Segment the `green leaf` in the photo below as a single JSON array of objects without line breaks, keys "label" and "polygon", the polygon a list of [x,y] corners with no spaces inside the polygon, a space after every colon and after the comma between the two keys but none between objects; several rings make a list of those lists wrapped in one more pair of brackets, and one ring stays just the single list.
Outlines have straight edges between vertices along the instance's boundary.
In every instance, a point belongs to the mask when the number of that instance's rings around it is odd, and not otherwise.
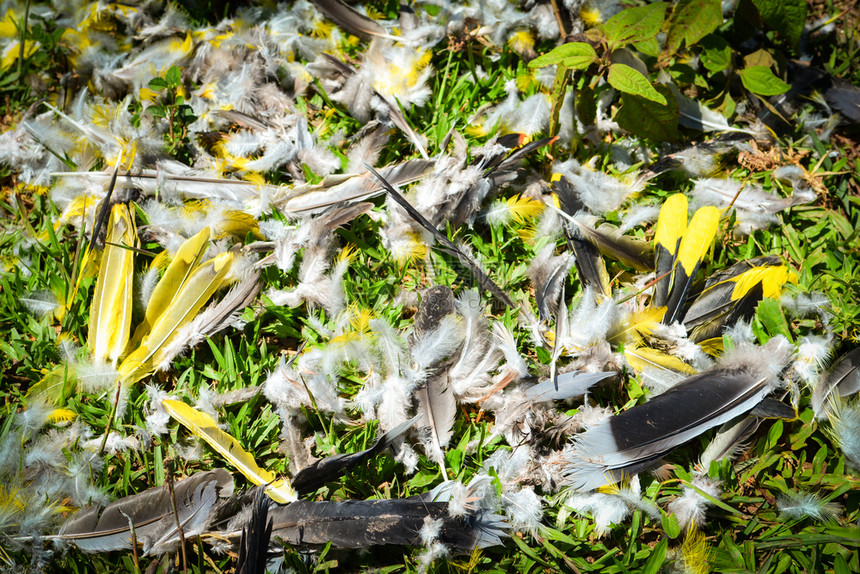
[{"label": "green leaf", "polygon": [[606,36],[610,49],[614,49],[622,45],[647,41],[655,37],[661,29],[669,5],[665,2],[659,2],[642,7],[625,9],[608,20],[601,28]]},{"label": "green leaf", "polygon": [[739,73],[743,84],[745,88],[756,95],[765,96],[772,96],[782,94],[790,89],[790,85],[785,83],[772,72],[769,68],[761,66],[753,66],[740,71]]},{"label": "green leaf", "polygon": [[621,102],[621,107],[615,117],[620,127],[639,136],[662,141],[675,141],[679,140],[678,125],[679,112],[677,102],[667,87],[658,85],[658,90],[666,101],[665,105],[635,95],[627,94],[622,95]]},{"label": "green leaf", "polygon": [[154,77],[156,78],[151,79],[148,85],[152,89],[157,91],[167,89],[168,85],[167,81],[163,78],[159,77]]},{"label": "green leaf", "polygon": [[575,102],[577,114],[581,122],[585,125],[590,125],[594,124],[596,118],[597,104],[594,91],[586,81],[584,86],[577,92]]},{"label": "green leaf", "polygon": [[607,80],[612,87],[624,93],[639,96],[661,104],[666,105],[667,99],[655,89],[647,78],[638,71],[631,67],[620,63],[610,64]]},{"label": "green leaf", "polygon": [[669,538],[675,539],[680,535],[681,529],[676,516],[673,514],[663,514],[662,519],[662,523],[664,531]]},{"label": "green leaf", "polygon": [[727,41],[719,35],[711,34],[702,39],[698,45],[703,48],[700,54],[700,60],[705,68],[713,73],[719,72],[729,67],[731,63],[731,49]]},{"label": "green leaf", "polygon": [[756,312],[756,316],[770,335],[773,336],[780,334],[784,335],[789,341],[793,340],[788,324],[783,314],[781,306],[779,302],[773,299],[766,298],[759,302]]},{"label": "green leaf", "polygon": [[146,108],[146,112],[155,117],[166,117],[166,108],[162,105],[153,105]]},{"label": "green leaf", "polygon": [[806,18],[806,0],[752,0],[753,4],[757,7],[762,18],[768,26],[782,35],[793,45],[797,44],[800,38]]},{"label": "green leaf", "polygon": [[590,44],[583,42],[571,42],[557,47],[551,51],[536,58],[529,63],[529,68],[537,68],[560,64],[573,69],[586,69],[597,57],[595,50]]},{"label": "green leaf", "polygon": [[165,75],[165,79],[170,87],[178,87],[181,83],[181,73],[179,68],[174,65],[168,71]]},{"label": "green leaf", "polygon": [[669,55],[675,54],[681,46],[682,42],[689,48],[715,30],[723,21],[721,4],[720,0],[680,0],[675,6],[669,20],[669,26],[664,51]]}]

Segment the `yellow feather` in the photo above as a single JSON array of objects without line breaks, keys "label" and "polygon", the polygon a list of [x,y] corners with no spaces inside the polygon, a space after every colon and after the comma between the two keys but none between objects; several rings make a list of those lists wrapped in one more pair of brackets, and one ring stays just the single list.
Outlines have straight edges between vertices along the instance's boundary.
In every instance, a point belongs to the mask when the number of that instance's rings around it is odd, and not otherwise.
[{"label": "yellow feather", "polygon": [[264,239],[259,230],[257,219],[250,214],[241,210],[225,209],[223,212],[223,219],[216,227],[215,234],[215,238],[222,238],[230,235],[240,241],[244,241],[249,232],[258,239]]},{"label": "yellow feather", "polygon": [[720,210],[713,206],[706,206],[697,210],[684,233],[678,252],[677,258],[687,275],[692,278],[695,268],[704,257],[714,241],[720,220]]},{"label": "yellow feather", "polygon": [[543,211],[545,206],[542,202],[526,196],[513,196],[506,200],[507,207],[513,219],[518,223],[525,223],[530,219],[539,216]]},{"label": "yellow feather", "polygon": [[711,571],[709,561],[711,552],[704,535],[694,525],[689,529],[681,548],[681,551],[685,572],[689,574],[706,574]]},{"label": "yellow feather", "polygon": [[679,239],[684,235],[687,225],[688,200],[684,194],[679,193],[671,196],[666,200],[661,208],[656,228],[654,240],[656,244],[661,245],[668,251],[670,255],[675,255]]},{"label": "yellow feather", "polygon": [[650,335],[654,327],[661,321],[666,311],[666,307],[659,307],[655,308],[647,307],[633,313],[625,323],[623,330],[615,333],[611,336],[611,340],[619,342],[636,342],[640,340],[643,335]]},{"label": "yellow feather", "polygon": [[[148,303],[144,318],[135,331],[130,347],[136,347],[160,317],[170,306],[174,299],[178,297],[187,281],[200,262],[209,245],[209,228],[207,227],[183,243],[168,266],[163,276],[154,289]],[[152,265],[162,264],[163,259],[161,254],[153,260]]]},{"label": "yellow feather", "polygon": [[24,402],[28,404],[32,401],[39,401],[48,405],[57,405],[61,404],[68,391],[73,387],[74,373],[67,365],[57,365],[51,370],[45,373],[42,378],[36,383],[31,385],[25,397]]},{"label": "yellow feather", "polygon": [[275,480],[275,474],[259,467],[251,454],[244,450],[241,445],[234,437],[218,428],[217,423],[210,416],[195,409],[180,401],[165,399],[161,402],[170,415],[195,435],[203,440],[219,453],[231,464],[254,484],[259,486],[269,484],[265,492],[275,501],[285,505],[298,499],[288,480],[284,479]]},{"label": "yellow feather", "polygon": [[358,248],[355,244],[348,243],[340,252],[336,258],[336,263],[347,261],[352,262],[358,254]]},{"label": "yellow feather", "polygon": [[73,411],[69,409],[63,408],[57,408],[50,412],[47,418],[47,422],[54,424],[60,422],[70,422],[74,420],[78,415]]},{"label": "yellow feather", "polygon": [[628,347],[624,350],[626,359],[635,370],[641,372],[648,368],[660,368],[690,375],[696,374],[696,370],[680,359],[674,356],[650,347]]},{"label": "yellow feather", "polygon": [[763,298],[778,298],[781,294],[782,286],[789,282],[796,284],[798,280],[797,274],[787,266],[784,265],[780,266],[754,267],[734,278],[735,286],[731,297],[733,301],[739,299],[760,282],[762,282]]},{"label": "yellow feather", "polygon": [[705,353],[714,357],[719,356],[724,350],[724,343],[722,337],[716,337],[699,342],[699,345]]},{"label": "yellow feather", "polygon": [[130,210],[126,204],[116,204],[112,208],[107,229],[106,244],[103,254],[90,313],[88,337],[88,345],[93,361],[116,363],[128,344],[132,315],[132,301],[134,252],[119,245],[138,247],[138,238]]},{"label": "yellow feather", "polygon": [[138,381],[154,371],[163,359],[166,345],[172,341],[180,327],[191,321],[214,293],[218,289],[224,284],[233,262],[234,256],[232,252],[225,252],[197,266],[182,284],[179,290],[153,324],[151,331],[142,340],[139,347],[126,357],[118,369],[122,380],[126,384]]}]

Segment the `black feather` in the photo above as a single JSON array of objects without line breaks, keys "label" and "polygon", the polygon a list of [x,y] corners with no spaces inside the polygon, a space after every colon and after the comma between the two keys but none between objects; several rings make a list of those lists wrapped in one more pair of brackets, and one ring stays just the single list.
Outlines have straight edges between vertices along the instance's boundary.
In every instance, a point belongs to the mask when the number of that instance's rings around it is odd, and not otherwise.
[{"label": "black feather", "polygon": [[365,165],[368,169],[378,180],[395,202],[403,208],[412,218],[429,232],[444,248],[457,257],[460,262],[470,270],[481,287],[495,296],[500,302],[513,309],[517,307],[506,293],[484,273],[482,269],[435,227],[419,212],[387,181],[371,166]]},{"label": "black feather", "polygon": [[298,501],[285,506],[275,508],[270,511],[273,521],[273,537],[297,546],[320,546],[329,543],[338,548],[362,548],[379,545],[397,545],[424,546],[420,532],[426,520],[442,520],[439,540],[454,552],[462,553],[493,544],[498,543],[499,529],[490,516],[479,514],[459,518],[451,517],[448,512],[448,504],[444,502],[431,502],[415,497],[407,499],[331,502]]},{"label": "black feather", "polygon": [[236,568],[236,574],[264,574],[266,570],[267,554],[272,534],[273,520],[268,516],[269,504],[269,499],[266,495],[264,487],[257,487],[251,518],[246,528],[243,528]]},{"label": "black feather", "polygon": [[632,408],[591,427],[575,438],[574,446],[568,455],[568,463],[565,472],[568,483],[577,490],[588,490],[625,479],[651,466],[677,447],[711,428],[752,410],[770,390],[766,380],[758,378],[745,368],[735,369],[715,369],[692,377],[646,403]]},{"label": "black feather", "polygon": [[416,423],[417,417],[400,424],[378,438],[370,448],[356,453],[338,454],[324,458],[298,472],[291,481],[292,486],[299,496],[303,496],[316,490],[328,482],[336,480],[343,475],[350,469],[391,447],[400,436]]}]

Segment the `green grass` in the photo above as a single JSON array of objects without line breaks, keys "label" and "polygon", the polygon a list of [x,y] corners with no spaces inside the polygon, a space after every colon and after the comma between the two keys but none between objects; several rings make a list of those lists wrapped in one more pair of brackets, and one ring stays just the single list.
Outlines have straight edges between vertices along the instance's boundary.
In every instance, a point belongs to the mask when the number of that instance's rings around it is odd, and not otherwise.
[{"label": "green grass", "polygon": [[[723,479],[723,494],[700,528],[707,542],[713,572],[859,572],[860,481],[825,430],[827,422],[814,422],[807,392],[801,397],[798,421],[764,421],[739,460],[714,464],[709,475]],[[0,166],[3,199],[0,203],[0,394],[4,421],[23,410],[28,389],[63,360],[62,341],[85,345],[95,278],[86,279],[63,318],[33,316],[20,300],[43,290],[64,298],[72,283],[82,240],[71,227],[52,228],[59,214],[46,193],[20,184],[15,166]],[[860,342],[860,166],[855,132],[837,129],[840,138],[825,144],[798,128],[781,136],[777,143],[785,154],[801,154],[801,165],[814,174],[820,194],[815,202],[778,213],[779,224],[743,237],[728,237],[716,245],[707,273],[759,255],[780,254],[800,275],[790,292],[825,292],[830,302],[830,323],[838,355]],[[514,531],[502,546],[432,564],[431,572],[553,572],[652,573],[678,566],[684,535],[664,508],[691,480],[691,467],[707,443],[707,434],[674,452],[669,458],[671,479],[661,481],[643,473],[643,495],[664,510],[659,522],[638,510],[603,537],[596,536],[593,519],[570,512],[561,493],[545,493],[543,529],[535,534]],[[146,382],[192,403],[204,388],[220,394],[262,384],[271,371],[304,340],[307,349],[328,346],[328,338],[314,327],[317,321],[332,329],[336,320],[318,309],[276,307],[264,297],[242,316],[248,323],[202,343]],[[435,155],[452,127],[462,133],[470,151],[489,139],[464,130],[477,110],[505,99],[505,82],[529,73],[521,56],[467,37],[455,51],[442,40],[433,51],[430,104],[405,110],[409,123],[427,138],[428,153]],[[351,244],[359,248],[343,281],[349,307],[369,310],[401,331],[411,328],[415,307],[396,298],[401,291],[415,292],[435,283],[450,285],[458,292],[473,286],[473,278],[452,256],[431,249],[426,261],[398,263],[383,245],[378,221],[362,216],[337,232],[339,247]],[[165,483],[166,472],[179,477],[225,464],[215,452],[203,446],[199,459],[186,456],[196,443],[183,428],[170,424],[170,433],[138,449],[104,457],[104,470],[92,479],[112,499]],[[446,228],[449,238],[468,247],[492,277],[515,301],[535,302],[526,270],[537,248],[519,234],[529,225],[490,226],[480,219],[472,227]],[[40,96],[59,94],[58,78],[67,72],[67,47],[54,25],[34,18],[26,33],[47,47],[24,60],[19,70],[0,81],[4,129],[16,124]],[[422,493],[444,480],[438,467],[422,455],[415,474],[409,475],[386,453],[312,495],[321,500],[396,498]],[[290,463],[279,449],[282,419],[260,393],[248,401],[219,408],[220,422],[265,468],[288,475]],[[354,553],[327,547],[311,557],[302,549],[285,548],[285,565],[300,573],[374,569],[380,572],[415,572],[420,549],[384,547]],[[492,416],[471,405],[461,408],[446,458],[451,477],[468,483],[491,453],[512,448],[492,433]],[[357,408],[347,408],[345,421],[311,406],[303,407],[303,436],[315,436],[315,456],[364,450],[379,436],[376,421],[365,422]],[[815,63],[839,77],[860,85],[856,32],[845,26],[832,40],[816,46]],[[135,557],[128,553],[90,555],[72,549],[56,552],[44,569],[50,572],[135,572]],[[311,89],[295,105],[328,133],[355,134],[362,126],[344,106]],[[844,508],[838,519],[830,522],[781,518],[775,503],[785,492],[812,492]],[[97,394],[71,391],[64,403],[97,438],[105,432],[111,412],[112,391]],[[484,297],[493,319],[514,330],[519,349],[535,375],[548,372],[549,353],[517,325],[516,314]],[[124,436],[137,436],[144,427],[149,398],[141,383],[130,390],[127,414],[112,427]],[[231,571],[235,560],[190,540],[186,547],[188,572]],[[651,181],[633,203],[650,203],[693,186],[689,179],[666,173]],[[572,155],[563,144],[553,144],[533,153],[523,162],[529,171],[550,180],[552,161]],[[609,135],[607,141],[574,143],[576,158],[584,162],[595,157],[596,169],[611,172],[610,146],[619,136]],[[596,399],[619,409],[644,401],[638,382],[630,378],[622,387],[598,391]],[[744,91],[715,77],[704,77],[702,91],[710,102],[745,99]],[[394,131],[377,164],[384,165],[418,155],[402,133]],[[730,160],[724,175],[783,192],[767,170],[754,172]],[[336,388],[341,398],[352,399],[368,375],[350,363],[344,365]],[[176,553],[157,558],[139,557],[139,571],[165,572],[183,567]],[[264,288],[290,289],[298,280],[297,268],[285,274],[272,267],[263,271]],[[790,338],[823,333],[820,318],[787,319]],[[19,565],[28,565],[31,556],[6,542],[0,522],[0,565],[6,554]],[[753,327],[763,339],[776,333],[761,312]],[[618,264],[609,264],[616,288],[631,273]],[[291,183],[286,170],[265,174],[269,183]],[[396,3],[374,3],[388,18],[396,15]],[[658,141],[643,141],[656,155],[670,149]],[[708,138],[682,128],[684,143]],[[164,142],[181,161],[190,161],[172,142]],[[573,271],[567,287],[578,292],[580,284]],[[220,15],[231,9],[216,2],[208,4]],[[252,486],[236,472],[237,490]],[[681,78],[683,62],[675,62],[671,71]],[[522,97],[542,90],[533,82]],[[377,198],[375,212],[384,212],[383,200]],[[554,47],[549,43],[538,46],[540,54]],[[781,59],[791,53],[774,47]],[[140,246],[158,252],[158,243]]]}]

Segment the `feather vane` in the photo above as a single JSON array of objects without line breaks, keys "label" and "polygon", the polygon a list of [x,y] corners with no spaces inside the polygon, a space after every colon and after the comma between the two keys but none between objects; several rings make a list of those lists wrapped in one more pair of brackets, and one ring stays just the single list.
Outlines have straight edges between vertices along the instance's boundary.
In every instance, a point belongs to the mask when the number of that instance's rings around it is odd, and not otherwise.
[{"label": "feather vane", "polygon": [[162,404],[169,414],[196,436],[202,439],[221,455],[255,485],[264,486],[267,495],[278,503],[285,504],[295,501],[298,497],[287,479],[276,479],[274,474],[259,467],[251,454],[244,450],[235,438],[218,428],[217,424],[212,417],[189,406],[183,402],[170,399],[163,399]]}]

